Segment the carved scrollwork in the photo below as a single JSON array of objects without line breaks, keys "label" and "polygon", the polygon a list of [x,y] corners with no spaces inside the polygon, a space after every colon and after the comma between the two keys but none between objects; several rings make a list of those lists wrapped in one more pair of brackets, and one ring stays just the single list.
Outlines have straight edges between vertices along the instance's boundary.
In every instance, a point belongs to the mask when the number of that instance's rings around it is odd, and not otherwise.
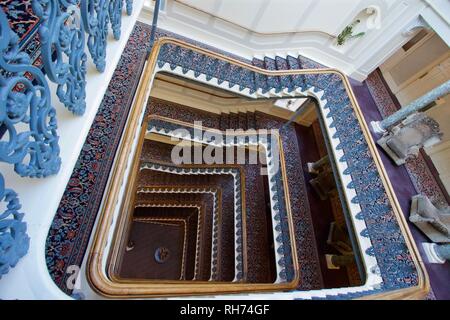
[{"label": "carved scrollwork", "polygon": [[129,14],[129,17],[132,13],[133,7],[133,0],[125,0],[126,2],[126,10],[128,16]]},{"label": "carved scrollwork", "polygon": [[[88,34],[88,46],[90,54],[98,71],[103,72],[105,68],[106,51],[108,31],[108,24],[110,21],[114,37],[117,41],[120,37],[121,31],[121,24],[123,5],[123,0],[82,0],[80,5],[82,20],[84,28]],[[128,15],[132,15],[133,4],[132,0],[126,0],[126,10]]]},{"label": "carved scrollwork", "polygon": [[56,93],[61,102],[72,112],[77,115],[84,114],[86,106],[86,70],[85,37],[83,25],[80,22],[79,11],[78,7],[80,0],[33,0],[32,4],[34,12],[42,21],[39,29],[39,33],[42,45],[41,51],[45,72],[49,79],[58,85]]},{"label": "carved scrollwork", "polygon": [[25,53],[20,51],[18,45],[19,41],[18,37],[10,28],[5,13],[0,9],[0,124],[4,132],[1,136],[0,145],[0,161],[14,164],[16,172],[21,176],[34,177],[44,177],[59,172],[61,161],[59,154],[59,150],[55,109],[51,106],[51,97],[47,82],[41,70],[31,65],[29,56]]},{"label": "carved scrollwork", "polygon": [[26,232],[26,223],[22,221],[24,214],[19,212],[21,206],[17,197],[17,193],[10,189],[5,189],[4,178],[0,173],[0,201],[4,203],[5,211],[0,214],[0,279],[5,274],[9,272],[10,268],[15,267],[20,258],[22,258],[27,252],[29,248],[29,238]]},{"label": "carved scrollwork", "polygon": [[98,71],[103,72],[105,68],[106,50],[108,30],[109,14],[109,0],[83,0],[80,7],[83,24],[85,29],[88,34],[88,48],[95,65]]},{"label": "carved scrollwork", "polygon": [[[121,29],[121,25],[123,5],[124,0],[109,0],[109,17],[114,37],[116,40],[120,39]],[[131,15],[132,13],[133,5],[133,1],[131,0],[125,0],[126,4],[126,9],[127,15]]]},{"label": "carved scrollwork", "polygon": [[121,23],[123,4],[123,0],[110,0],[109,3],[109,14],[111,25],[113,32],[114,37],[117,41],[120,37],[121,31]]}]

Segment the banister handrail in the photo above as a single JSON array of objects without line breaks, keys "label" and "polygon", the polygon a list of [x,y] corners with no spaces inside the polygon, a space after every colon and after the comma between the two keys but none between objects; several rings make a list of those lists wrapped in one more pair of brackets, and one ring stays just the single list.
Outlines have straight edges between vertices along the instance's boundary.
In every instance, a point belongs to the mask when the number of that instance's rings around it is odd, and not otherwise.
[{"label": "banister handrail", "polygon": [[[420,296],[429,290],[429,280],[419,253],[395,195],[379,155],[347,78],[343,73],[335,69],[327,68],[299,70],[267,71],[204,48],[198,48],[181,40],[163,37],[155,41],[150,58],[146,64],[134,104],[133,112],[124,135],[125,140],[132,141],[134,136],[148,96],[157,61],[157,57],[162,46],[167,43],[173,44],[199,52],[220,60],[236,64],[246,69],[269,76],[275,76],[305,74],[334,74],[338,76],[347,95],[368,146],[369,151],[373,159],[382,184],[385,190],[406,245],[411,254],[413,263],[418,275],[417,285],[404,290],[407,296]],[[146,289],[144,284],[138,283],[131,291],[118,284],[112,282],[106,278],[102,268],[103,251],[107,232],[112,217],[109,213],[113,212],[118,200],[118,192],[125,173],[125,167],[131,147],[129,143],[120,145],[115,169],[111,178],[114,182],[109,188],[110,192],[106,193],[105,205],[101,213],[101,224],[95,234],[94,243],[88,261],[88,278],[98,292],[111,297],[135,297],[149,294],[148,288]],[[173,294],[188,294],[192,295],[205,293],[208,288],[200,285],[194,289],[181,285],[173,285]],[[155,287],[153,293],[157,295],[167,295],[163,288]],[[273,290],[256,284],[250,291],[267,290]],[[233,287],[221,292],[235,292],[243,290]],[[317,94],[309,89],[309,94],[317,99]],[[139,157],[139,148],[134,157]],[[131,170],[137,168],[135,163]],[[125,203],[131,200],[125,199]]]}]

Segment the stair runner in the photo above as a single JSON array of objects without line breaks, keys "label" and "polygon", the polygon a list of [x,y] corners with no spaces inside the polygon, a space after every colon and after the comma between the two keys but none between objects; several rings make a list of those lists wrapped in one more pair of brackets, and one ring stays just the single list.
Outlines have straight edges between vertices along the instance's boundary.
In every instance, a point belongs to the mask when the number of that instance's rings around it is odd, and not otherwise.
[{"label": "stair runner", "polygon": [[[328,130],[330,140],[338,155],[336,161],[339,166],[340,174],[351,182],[341,187],[347,191],[349,203],[360,213],[351,212],[355,230],[359,235],[361,248],[366,264],[366,271],[380,288],[369,285],[365,287],[350,289],[346,288],[326,291],[295,291],[285,296],[289,298],[331,297],[358,297],[366,294],[421,286],[422,271],[415,263],[403,234],[394,208],[388,198],[388,190],[384,186],[366,139],[356,114],[358,110],[354,108],[351,95],[346,89],[346,83],[338,74],[331,70],[324,70],[322,73],[268,76],[242,67],[236,64],[175,44],[175,39],[162,44],[158,58],[156,71],[164,71],[190,78],[255,98],[262,97],[281,97],[285,96],[314,95],[321,103],[321,111]],[[308,229],[309,225],[298,219],[298,214],[295,220],[295,237],[300,265],[300,290],[316,287],[321,278],[314,276],[318,264],[313,254],[309,256],[309,246],[314,246],[314,241],[309,243],[304,239],[313,239]],[[161,115],[174,119],[180,118],[191,123],[195,120],[203,119],[205,126],[213,128],[226,127],[225,122],[219,115],[207,115],[189,110],[166,110],[154,108],[148,113]],[[322,68],[319,64],[302,57],[275,57],[275,70],[311,69]],[[290,201],[296,197],[302,201],[307,198],[303,191],[304,186],[288,175]],[[273,68],[273,62],[267,58],[258,59],[254,58],[253,65],[265,69]],[[291,142],[282,134],[282,149],[288,148]],[[170,133],[171,129],[158,125],[153,126],[162,133]],[[286,161],[287,165],[297,157],[293,155]],[[306,247],[300,247],[298,240],[306,242]],[[158,36],[166,35],[176,38],[174,34],[162,33]],[[151,102],[150,109],[156,104],[154,98]],[[270,188],[278,188],[272,181]],[[294,160],[291,169],[296,172]],[[285,150],[285,155],[289,154],[290,150]],[[164,107],[164,103],[159,104]]]},{"label": "stair runner", "polygon": [[[248,272],[245,281],[252,282],[261,282],[288,281],[292,275],[292,253],[285,249],[290,240],[286,225],[281,215],[285,212],[284,201],[278,201],[284,198],[284,187],[280,176],[269,176],[269,178],[260,175],[261,164],[252,166],[244,164],[242,171],[245,178],[245,186],[247,229],[247,260],[253,262],[248,264]],[[224,130],[229,129],[264,129],[279,128],[284,124],[283,120],[260,113],[244,113],[212,114],[202,111],[197,111],[183,106],[157,99],[152,99],[149,106],[149,114],[165,117],[161,119],[157,117],[149,122],[149,131],[168,135],[181,125],[172,125],[169,120],[187,120],[191,119],[200,120],[212,124],[213,128]],[[299,171],[288,167],[289,173],[288,180],[292,214],[294,218],[297,253],[300,261],[300,274],[299,289],[322,289],[322,282],[311,222],[303,179],[301,174],[290,174]],[[147,141],[144,145],[142,155],[143,159],[169,164],[171,146],[167,147],[165,151],[154,141]],[[294,163],[300,159],[296,145],[296,137],[295,132],[282,141],[285,157]],[[264,197],[264,179],[269,179],[269,185],[272,210],[281,213],[274,215],[274,219],[268,224],[266,216],[266,201]],[[275,267],[267,263],[271,258],[270,251],[263,249],[274,246],[277,263]],[[158,173],[151,182],[167,183],[168,177]],[[149,178],[149,173],[141,172],[140,183]],[[276,277],[271,276],[271,267],[277,270]],[[192,184],[194,180],[187,178],[187,182]],[[183,182],[182,178],[177,178],[178,183]],[[272,236],[267,231],[278,233]],[[259,192],[250,192],[250,190],[259,190]],[[203,184],[208,180],[201,180]],[[171,183],[176,182],[170,178]],[[269,229],[274,226],[273,231]]]},{"label": "stair runner", "polygon": [[[162,44],[158,57],[157,65],[159,69],[184,75],[191,71],[196,79],[204,79],[209,83],[222,86],[227,84],[228,88],[232,88],[244,95],[256,97],[273,97],[292,96],[295,91],[300,92],[305,91],[312,87],[316,87],[321,82],[320,89],[324,89],[330,84],[335,83],[337,75],[330,74],[323,75],[311,74],[270,76],[255,72],[232,63],[204,55],[193,50],[170,43]],[[283,70],[312,69],[320,69],[325,67],[303,56],[294,57],[289,55],[285,57],[276,56],[275,58],[265,57],[262,59],[254,58],[251,63],[256,67],[272,71]],[[201,63],[192,64],[192,61],[200,61]],[[325,75],[325,81],[330,83],[322,83]]]},{"label": "stair runner", "polygon": [[[234,258],[235,254],[234,249],[233,234],[234,229],[233,220],[229,218],[234,216],[234,181],[226,178],[218,181],[219,185],[212,180],[209,183],[203,179],[209,176],[197,175],[193,178],[194,173],[183,175],[172,174],[168,173],[165,177],[155,170],[170,170],[172,167],[161,166],[149,163],[143,164],[144,174],[144,179],[149,181],[149,183],[153,180],[157,181],[162,193],[169,193],[170,188],[177,188],[174,193],[204,194],[204,199],[209,195],[210,201],[213,205],[212,211],[208,213],[212,216],[209,218],[211,229],[211,270],[211,280],[222,281],[232,281],[235,275]],[[145,187],[139,187],[138,192],[145,193]],[[219,236],[219,222],[221,231]],[[232,196],[226,196],[227,193]],[[159,178],[163,176],[163,180]]]},{"label": "stair runner", "polygon": [[[207,212],[202,204],[203,197],[212,202],[207,196],[212,194],[206,193],[208,189],[199,190],[198,193],[182,193],[178,192],[180,188],[174,188],[165,190],[159,187],[145,187],[138,195],[133,216],[135,218],[148,216],[153,217],[156,209],[167,209],[171,213],[172,209],[181,209],[189,211],[192,207],[197,212],[186,219],[189,227],[186,240],[188,248],[187,264],[185,276],[185,280],[209,280],[210,258],[206,262],[202,253],[207,250],[203,246],[208,242],[203,241],[206,235],[205,216]],[[165,217],[170,219],[171,214],[167,214]],[[191,192],[196,192],[197,190],[190,189]]]},{"label": "stair runner", "polygon": [[[286,97],[314,95],[326,105],[324,113],[327,118],[332,118],[331,128],[336,126],[349,128],[333,134],[332,139],[341,141],[337,148],[345,154],[338,159],[350,167],[342,172],[345,176],[351,175],[350,183],[345,188],[361,190],[362,194],[352,196],[351,202],[359,206],[364,213],[358,214],[352,218],[363,221],[356,231],[363,237],[385,231],[385,223],[377,225],[365,219],[365,214],[373,213],[371,206],[376,198],[381,200],[386,195],[380,180],[375,171],[374,162],[370,155],[365,141],[360,143],[361,132],[344,82],[338,73],[331,71],[305,73],[294,75],[267,75],[244,68],[236,64],[209,56],[184,47],[169,43],[163,43],[157,61],[156,71],[164,71],[191,78],[254,98],[263,97]],[[249,118],[254,117],[258,129],[280,128],[280,146],[275,146],[266,140],[265,145],[268,161],[269,185],[276,268],[276,282],[288,282],[294,278],[292,240],[296,243],[296,257],[300,269],[299,290],[310,290],[323,288],[323,281],[321,277],[308,203],[303,178],[296,168],[296,164],[301,163],[296,136],[292,127],[282,127],[285,121],[275,121],[273,117],[267,116],[258,119],[258,114],[249,117],[239,113],[230,113],[226,115],[210,115],[205,112],[196,112],[192,110],[184,113],[179,105],[171,110],[161,103],[156,102],[156,109],[151,107],[146,111],[151,115],[146,133],[181,138],[188,141],[194,130],[191,126],[195,119],[210,123],[204,127],[219,129],[237,128],[248,131]],[[369,259],[371,266],[375,263],[372,258],[375,254],[386,256],[387,260],[382,260],[386,267],[395,263],[396,270],[408,277],[406,270],[410,271],[413,276],[417,274],[410,259],[406,259],[401,267],[391,258],[396,256],[393,252],[407,251],[401,238],[397,247],[393,247],[386,251],[376,243],[376,248],[368,245],[364,250],[365,260]],[[254,59],[253,64],[263,69],[274,70],[290,70],[298,66],[303,69],[316,69],[322,66],[303,57],[272,58],[266,57],[262,60]],[[240,242],[237,246],[241,251],[236,251],[235,260],[236,275],[242,275],[244,260],[242,253],[242,223],[235,212],[236,242]],[[274,148],[281,148],[286,154],[285,160],[286,170],[291,173],[285,177],[271,169],[273,164]],[[291,213],[295,224],[294,240],[290,238],[286,216],[286,202],[293,208]],[[246,146],[254,143],[248,139],[241,141],[237,138],[229,144],[233,146]],[[205,141],[200,138],[195,138],[191,141],[224,147],[226,144],[215,141]],[[399,283],[398,277],[387,275],[382,279],[388,283]],[[369,194],[361,183],[369,179],[374,186]],[[370,165],[370,174],[361,179],[360,171]],[[396,235],[399,231],[397,222],[393,221],[390,226]],[[180,127],[185,130],[184,134],[175,133]],[[388,205],[377,209],[385,211],[389,209]],[[174,123],[169,120],[178,120],[187,124]],[[287,186],[283,182],[284,177],[287,181]],[[193,64],[192,61],[203,62]],[[356,153],[357,157],[350,157]]]},{"label": "stair runner", "polygon": [[[357,117],[358,110],[353,107],[353,96],[347,89],[347,84],[338,72],[332,70],[314,71],[305,71],[301,74],[291,75],[267,75],[242,67],[237,63],[220,59],[215,56],[196,52],[190,48],[172,43],[162,43],[157,60],[157,71],[163,71],[235,92],[248,97],[255,98],[314,96],[320,103],[320,109],[328,136],[329,142],[338,154],[336,161],[340,173],[349,183],[339,186],[345,193],[354,210],[350,218],[355,230],[355,237],[363,237],[370,241],[363,245],[361,251],[370,274],[388,290],[395,288],[413,287],[419,284],[418,278],[422,271],[417,268],[408,248],[398,220],[395,216],[396,211],[389,201],[388,191],[384,186],[362,128]],[[309,276],[320,268],[318,262],[313,256],[318,253],[309,251],[308,241],[314,241],[313,231],[309,232],[310,224],[296,220],[296,240],[305,240],[306,247],[297,246],[300,265],[300,275],[311,279],[302,279],[306,289],[310,289],[322,283],[321,275]],[[275,70],[287,67],[290,71],[298,66],[302,69],[319,69],[323,66],[301,56],[296,57],[275,58]],[[272,61],[266,58],[260,59],[255,58],[252,62],[255,67],[274,70]],[[283,145],[288,146],[296,139],[288,128],[287,134],[282,133]],[[294,197],[300,204],[294,208],[302,208],[307,202],[307,196]],[[292,159],[286,160],[286,164],[295,168],[297,162],[290,162],[299,156],[298,152]],[[308,268],[301,258],[305,258],[313,261]],[[198,60],[203,60],[201,64],[191,62],[193,55]],[[396,241],[387,241],[386,232],[392,235],[388,238]],[[242,80],[236,82],[238,75]],[[398,256],[405,256],[399,261]]]},{"label": "stair runner", "polygon": [[211,236],[212,232],[211,227],[212,225],[210,212],[214,211],[213,202],[214,200],[212,194],[195,194],[179,193],[175,194],[161,193],[145,193],[145,198],[136,202],[134,216],[139,217],[138,209],[143,208],[154,208],[158,207],[175,208],[197,208],[199,215],[195,247],[195,264],[193,278],[186,277],[186,279],[193,280],[201,280],[206,281],[210,279],[211,259],[211,245],[212,241]]},{"label": "stair runner", "polygon": [[[265,200],[263,192],[245,192],[246,201],[242,204],[245,209],[247,223],[253,227],[247,229],[247,238],[252,240],[247,242],[248,259],[253,262],[248,266],[247,281],[255,283],[269,283],[274,281],[270,271],[272,269],[269,249],[270,245],[267,233],[268,228],[265,213]],[[148,183],[163,185],[189,185],[209,183],[214,186],[222,187],[222,207],[223,205],[222,216],[229,215],[230,209],[233,210],[233,194],[234,190],[230,188],[230,176],[225,174],[231,168],[214,166],[221,169],[218,175],[204,174],[194,178],[192,175],[181,175],[175,176],[172,174],[145,170],[140,172],[138,184],[142,185]],[[170,154],[173,146],[155,141],[146,141],[144,144],[141,158],[150,161],[155,158],[162,163],[166,163],[167,166],[171,165]],[[243,180],[245,184],[245,190],[263,190],[262,180],[259,174],[260,170],[260,164],[254,165],[243,165],[239,167],[243,175]],[[221,224],[222,229],[229,230],[225,224]],[[235,196],[240,196],[238,192]]]},{"label": "stair runner", "polygon": [[[275,249],[277,256],[277,269],[278,281],[283,282],[291,282],[294,278],[294,271],[292,263],[292,257],[288,221],[286,218],[286,209],[284,199],[284,190],[280,181],[281,177],[281,173],[274,166],[274,149],[279,147],[269,137],[263,144],[267,150],[269,180],[272,194],[271,201],[273,216],[275,245]],[[176,137],[176,130],[181,128],[179,123],[172,123],[166,119],[157,118],[149,120],[147,132]],[[235,242],[240,242],[236,247],[236,253],[239,257],[236,266],[237,271],[241,273],[243,261],[242,253],[243,219],[235,209]],[[183,127],[184,133],[184,139],[190,139],[188,132],[194,141],[204,143],[208,142],[199,137],[194,137],[194,128],[188,125]],[[233,141],[228,141],[223,143],[231,146],[257,144],[261,142],[248,140],[246,141],[235,138]],[[222,146],[217,140],[208,143]],[[238,202],[236,207],[240,212],[241,209]],[[207,170],[214,172],[213,168]],[[184,169],[179,169],[181,174]],[[221,140],[226,141],[223,137]]]}]

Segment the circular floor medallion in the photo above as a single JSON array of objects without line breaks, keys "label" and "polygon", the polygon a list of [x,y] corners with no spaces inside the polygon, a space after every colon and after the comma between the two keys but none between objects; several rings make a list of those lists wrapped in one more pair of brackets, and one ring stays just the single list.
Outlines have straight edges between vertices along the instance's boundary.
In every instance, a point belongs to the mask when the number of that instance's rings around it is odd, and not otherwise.
[{"label": "circular floor medallion", "polygon": [[169,249],[165,247],[161,247],[157,248],[154,255],[155,261],[159,263],[163,263],[166,262],[169,257]]}]

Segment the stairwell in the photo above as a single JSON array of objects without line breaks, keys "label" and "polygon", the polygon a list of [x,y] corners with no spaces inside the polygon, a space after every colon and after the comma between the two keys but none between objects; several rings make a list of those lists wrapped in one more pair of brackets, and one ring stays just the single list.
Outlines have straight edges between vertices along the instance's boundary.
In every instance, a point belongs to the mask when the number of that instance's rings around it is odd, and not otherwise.
[{"label": "stairwell", "polygon": [[[259,174],[264,163],[250,164],[246,163],[231,166],[215,164],[174,165],[171,158],[173,143],[145,139],[141,156],[141,168],[138,178],[138,193],[135,200],[137,207],[133,217],[143,215],[148,208],[140,208],[140,205],[162,203],[171,206],[179,205],[192,206],[202,203],[205,210],[204,215],[198,215],[202,220],[200,242],[196,246],[200,260],[198,274],[195,278],[190,268],[185,277],[190,280],[231,282],[270,283],[277,281],[275,252],[270,198],[273,186],[266,176]],[[283,129],[284,120],[259,112],[232,112],[217,114],[212,114],[159,99],[151,99],[148,113],[174,120],[201,120],[220,130],[245,131],[263,129],[273,129],[284,130],[281,136],[282,147],[284,152],[286,169],[289,173],[287,182],[291,206],[300,277],[297,287],[300,290],[311,290],[325,288],[323,275],[327,273],[316,245],[317,241],[309,201],[310,197],[303,172],[299,136],[293,125]],[[244,242],[236,242],[236,216],[234,211],[239,203],[244,207],[245,223],[245,233]],[[236,250],[242,244],[246,252],[246,266],[243,278],[237,277],[236,272],[240,271],[239,261],[235,259],[238,254]],[[235,177],[226,171],[233,168],[239,171],[242,178],[243,188],[236,189]],[[271,64],[279,68],[287,67],[289,62],[277,60],[271,61],[266,58],[267,65]],[[142,192],[146,188],[158,188],[157,192],[148,193]],[[217,190],[221,197],[211,196],[212,190]],[[247,149],[246,161],[250,155]],[[220,218],[214,217],[220,211]],[[217,247],[217,256],[213,248]],[[188,262],[191,269],[193,262]]]}]

